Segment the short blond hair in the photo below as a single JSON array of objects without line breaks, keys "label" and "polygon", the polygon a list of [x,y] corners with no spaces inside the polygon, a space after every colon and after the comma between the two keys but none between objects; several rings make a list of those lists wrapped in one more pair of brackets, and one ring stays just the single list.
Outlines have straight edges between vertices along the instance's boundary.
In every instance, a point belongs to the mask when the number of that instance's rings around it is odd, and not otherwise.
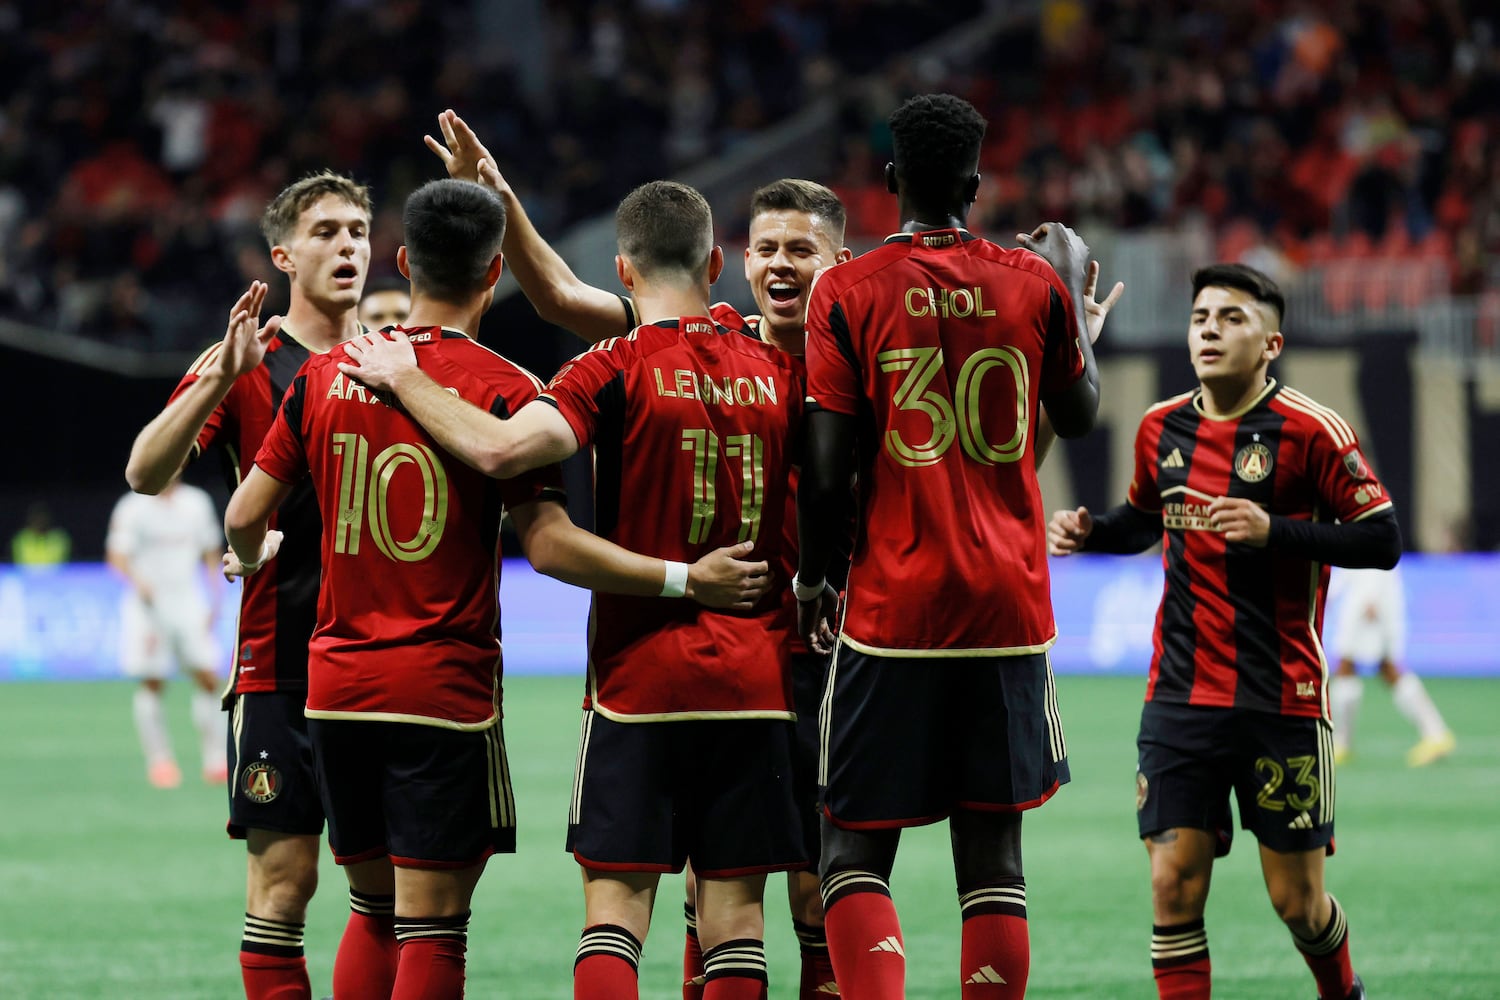
[{"label": "short blond hair", "polygon": [[361,210],[368,221],[372,215],[372,203],[368,187],[344,175],[328,170],[323,170],[306,176],[285,188],[270,202],[262,216],[260,227],[269,247],[285,244],[294,231],[302,214],[325,195],[334,195]]}]

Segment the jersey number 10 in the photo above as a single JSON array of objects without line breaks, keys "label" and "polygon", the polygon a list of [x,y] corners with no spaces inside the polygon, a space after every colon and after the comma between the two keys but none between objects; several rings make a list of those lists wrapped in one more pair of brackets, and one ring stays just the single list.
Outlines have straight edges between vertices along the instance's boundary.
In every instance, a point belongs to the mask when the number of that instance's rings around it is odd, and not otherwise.
[{"label": "jersey number 10", "polygon": [[[716,515],[716,492],[715,487],[720,441],[716,433],[708,429],[684,429],[682,435],[681,450],[692,453],[693,471],[693,492],[688,540],[690,544],[701,544],[708,541]],[[738,542],[758,540],[765,489],[764,474],[764,442],[755,434],[740,434],[725,437],[723,451],[726,459],[738,459],[741,465],[742,487]]]},{"label": "jersey number 10", "polygon": [[[1026,357],[1013,345],[980,349],[968,357],[960,368],[952,400],[930,385],[943,367],[943,349],[935,347],[895,349],[881,352],[875,357],[883,372],[907,372],[892,396],[897,409],[924,414],[932,424],[932,435],[923,444],[911,445],[893,428],[885,434],[885,449],[896,462],[913,468],[939,463],[957,438],[968,457],[985,466],[1015,462],[1025,453],[1029,428],[1029,371]],[[1008,370],[1013,380],[1016,402],[1015,420],[1009,438],[999,445],[991,443],[980,424],[983,380],[997,366]]]},{"label": "jersey number 10", "polygon": [[[367,463],[368,441],[364,436],[353,433],[337,433],[332,436],[332,451],[340,461],[338,515],[334,530],[334,551],[339,554],[358,555],[364,524],[368,521],[372,538],[381,553],[396,562],[417,562],[431,555],[441,540],[445,526],[448,503],[448,479],[442,463],[431,449],[421,444],[396,443],[382,450],[371,463]],[[391,529],[387,499],[393,477],[400,468],[409,463],[422,477],[424,498],[420,524],[415,535],[407,540],[396,540]]]}]

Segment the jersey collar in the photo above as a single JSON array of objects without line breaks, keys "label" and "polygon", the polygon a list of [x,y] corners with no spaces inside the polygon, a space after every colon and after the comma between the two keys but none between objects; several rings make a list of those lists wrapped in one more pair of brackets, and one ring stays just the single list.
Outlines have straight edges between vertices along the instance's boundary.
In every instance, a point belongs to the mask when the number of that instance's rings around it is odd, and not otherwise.
[{"label": "jersey collar", "polygon": [[901,232],[890,235],[884,239],[883,244],[905,243],[929,249],[941,249],[978,239],[965,228],[943,228],[923,230],[915,232]]}]

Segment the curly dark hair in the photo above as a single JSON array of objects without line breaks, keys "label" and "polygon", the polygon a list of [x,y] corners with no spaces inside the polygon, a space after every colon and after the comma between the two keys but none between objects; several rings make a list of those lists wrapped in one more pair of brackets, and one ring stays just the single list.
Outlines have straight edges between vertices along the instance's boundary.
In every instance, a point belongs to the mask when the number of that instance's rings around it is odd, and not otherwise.
[{"label": "curly dark hair", "polygon": [[969,102],[950,94],[929,94],[910,98],[889,116],[893,147],[893,160],[898,180],[906,187],[921,192],[933,188],[945,188],[970,177],[977,162],[987,122]]}]

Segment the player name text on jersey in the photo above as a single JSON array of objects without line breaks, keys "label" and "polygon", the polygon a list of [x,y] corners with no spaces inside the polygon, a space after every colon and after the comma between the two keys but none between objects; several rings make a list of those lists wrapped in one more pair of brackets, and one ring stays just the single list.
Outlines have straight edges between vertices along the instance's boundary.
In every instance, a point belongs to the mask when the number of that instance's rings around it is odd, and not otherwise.
[{"label": "player name text on jersey", "polygon": [[665,376],[660,368],[653,368],[657,396],[675,398],[696,399],[709,404],[750,406],[779,405],[775,379],[758,376],[751,378],[725,376],[716,381],[712,375],[680,369],[673,370]]},{"label": "player name text on jersey", "polygon": [[961,318],[972,316],[987,317],[996,315],[995,310],[985,308],[983,300],[983,287],[953,289],[926,287],[913,287],[906,290],[904,300],[906,310],[913,317],[935,316]]}]

